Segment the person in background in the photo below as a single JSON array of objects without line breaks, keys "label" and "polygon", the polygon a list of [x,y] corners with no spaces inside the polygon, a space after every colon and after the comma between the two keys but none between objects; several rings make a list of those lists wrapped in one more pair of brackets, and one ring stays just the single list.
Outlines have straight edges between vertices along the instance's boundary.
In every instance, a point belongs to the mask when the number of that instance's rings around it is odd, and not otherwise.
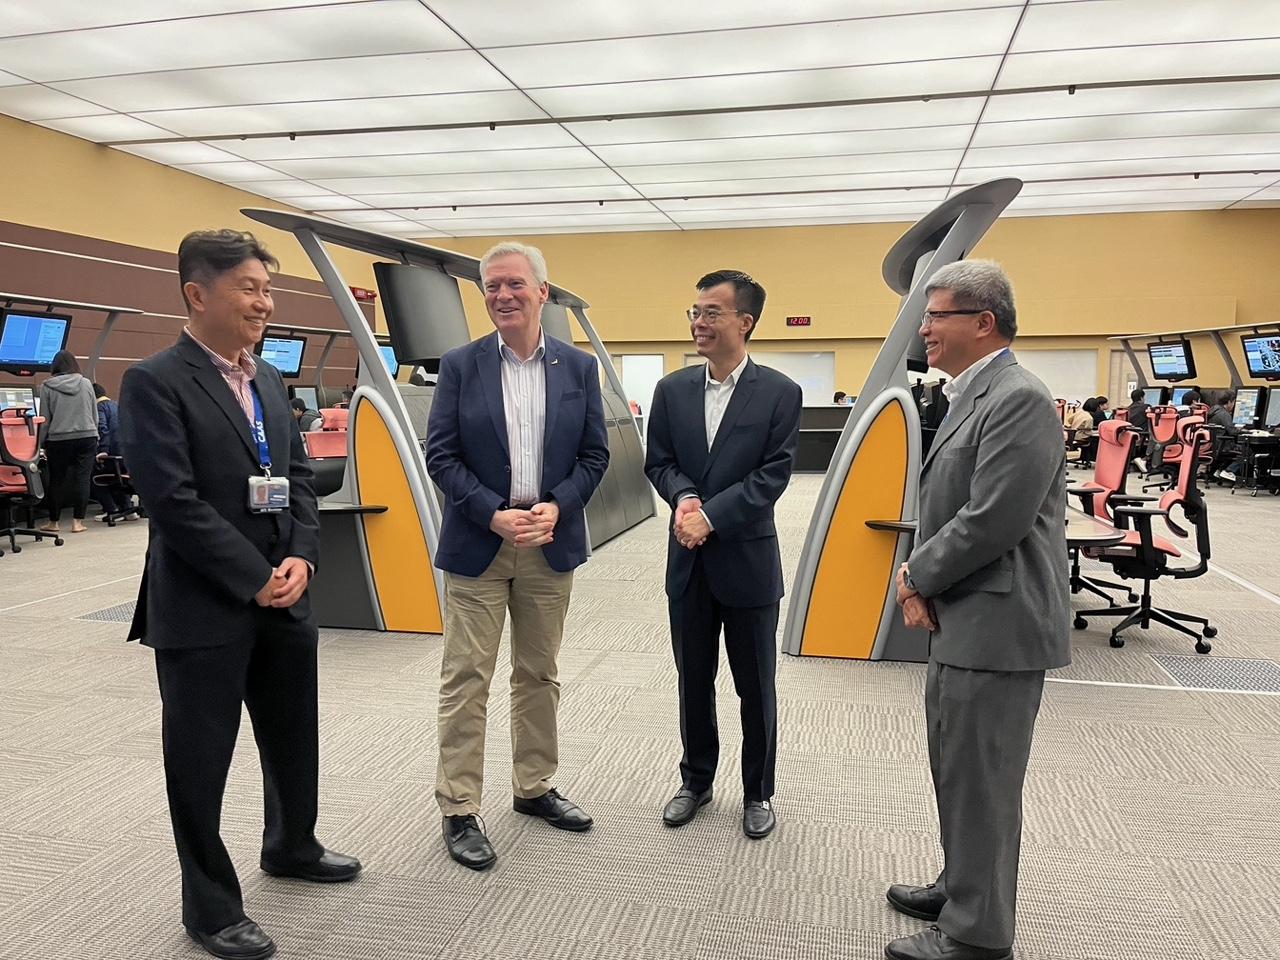
[{"label": "person in background", "polygon": [[1237,458],[1239,450],[1236,440],[1242,430],[1234,423],[1234,414],[1236,398],[1234,391],[1228,390],[1221,392],[1213,397],[1214,402],[1206,418],[1206,424],[1217,428],[1212,434],[1213,452],[1213,459],[1208,473],[1215,478],[1234,483],[1243,469],[1243,462]]},{"label": "person in background", "polygon": [[[118,404],[108,396],[105,388],[95,381],[92,385],[96,398],[98,429],[98,448],[96,459],[100,464],[109,458],[121,457],[119,437],[119,419]],[[104,522],[110,515],[124,513],[123,520],[134,521],[140,519],[129,497],[117,488],[101,484],[93,487],[95,498],[104,511],[95,518]]]},{"label": "person in background", "polygon": [[321,429],[322,418],[318,411],[309,409],[303,399],[296,397],[290,401],[291,410],[295,420],[298,424],[300,431],[307,432]]},{"label": "person in background", "polygon": [[1131,403],[1128,408],[1127,415],[1127,421],[1136,429],[1146,434],[1149,428],[1147,413],[1150,408],[1145,401],[1145,391],[1140,388],[1135,388],[1131,393]]},{"label": "person in background", "polygon": [[98,421],[93,385],[81,373],[76,357],[68,350],[60,350],[53,357],[50,376],[39,388],[40,413],[48,423],[44,446],[49,472],[49,484],[45,502],[49,520],[39,528],[42,532],[56,533],[60,532],[60,518],[66,499],[70,500],[73,511],[72,533],[84,533],[93,465],[98,446]]},{"label": "person in background", "polygon": [[1193,387],[1185,393],[1176,408],[1181,415],[1187,415],[1191,412],[1193,404],[1198,404],[1202,402],[1202,397],[1199,389]]},{"label": "person in background", "polygon": [[844,391],[838,390],[834,392],[833,399],[833,404],[841,405],[845,403],[847,395]]},{"label": "person in background", "polygon": [[354,395],[353,389],[345,388],[341,392],[341,401],[335,406],[344,408],[349,407]]},{"label": "person in background", "polygon": [[1109,405],[1109,401],[1107,397],[1103,396],[1095,397],[1095,408],[1092,413],[1094,421],[1095,428],[1107,420],[1111,419],[1112,415]]}]

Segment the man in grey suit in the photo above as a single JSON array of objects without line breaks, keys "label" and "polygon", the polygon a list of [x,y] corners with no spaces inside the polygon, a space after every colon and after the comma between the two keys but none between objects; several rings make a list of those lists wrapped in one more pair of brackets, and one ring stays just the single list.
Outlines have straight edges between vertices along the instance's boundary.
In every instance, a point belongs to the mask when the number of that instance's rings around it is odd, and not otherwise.
[{"label": "man in grey suit", "polygon": [[1001,960],[1012,956],[1024,780],[1046,671],[1070,663],[1063,440],[1052,397],[1043,384],[1019,365],[1009,348],[1017,329],[1012,287],[1000,266],[986,261],[961,261],[942,268],[929,282],[921,332],[930,365],[954,377],[944,388],[951,405],[921,470],[918,542],[898,575],[898,598],[907,624],[931,630],[925,706],[931,767],[939,815],[944,866],[935,883],[924,886],[893,885],[887,899],[900,913],[937,923],[923,933],[889,942],[884,953],[892,960]]}]

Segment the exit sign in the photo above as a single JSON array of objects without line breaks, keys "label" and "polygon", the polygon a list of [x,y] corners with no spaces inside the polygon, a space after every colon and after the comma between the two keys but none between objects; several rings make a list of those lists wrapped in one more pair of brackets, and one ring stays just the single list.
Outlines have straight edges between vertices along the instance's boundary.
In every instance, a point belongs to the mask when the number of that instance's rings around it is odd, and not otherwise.
[{"label": "exit sign", "polygon": [[788,316],[786,319],[786,326],[791,327],[807,327],[811,326],[811,316]]}]

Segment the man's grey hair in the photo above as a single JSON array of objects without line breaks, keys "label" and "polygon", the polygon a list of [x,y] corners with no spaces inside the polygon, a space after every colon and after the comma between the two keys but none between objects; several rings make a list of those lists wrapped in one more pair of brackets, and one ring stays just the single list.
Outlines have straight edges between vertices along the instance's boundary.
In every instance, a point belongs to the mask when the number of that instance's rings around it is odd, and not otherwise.
[{"label": "man's grey hair", "polygon": [[480,263],[480,271],[482,285],[490,262],[499,257],[511,255],[523,255],[530,264],[535,281],[540,285],[547,283],[548,272],[545,259],[539,248],[516,241],[502,241],[489,249],[482,257]]},{"label": "man's grey hair", "polygon": [[994,261],[984,260],[962,260],[944,266],[930,278],[925,291],[926,298],[936,290],[946,290],[952,293],[958,307],[990,311],[995,315],[997,332],[1012,341],[1017,333],[1016,312],[1012,284],[1001,266]]}]

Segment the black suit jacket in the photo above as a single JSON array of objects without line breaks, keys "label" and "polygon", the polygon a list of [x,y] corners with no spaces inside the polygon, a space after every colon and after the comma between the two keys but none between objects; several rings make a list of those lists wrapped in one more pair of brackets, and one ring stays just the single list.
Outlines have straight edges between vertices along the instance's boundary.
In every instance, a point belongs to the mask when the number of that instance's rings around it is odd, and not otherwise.
[{"label": "black suit jacket", "polygon": [[[150,534],[145,568],[130,636],[156,648],[221,646],[242,639],[254,629],[255,596],[285,557],[298,556],[318,566],[318,512],[308,461],[280,373],[260,359],[256,379],[275,476],[288,476],[291,484],[291,509],[277,514],[254,514],[247,509],[248,477],[261,473],[247,418],[229,387],[201,346],[184,333],[176,345],[129,369],[124,375],[120,403],[121,442],[133,483],[149,516]],[[311,614],[306,593],[286,614],[303,621]]]},{"label": "black suit jacket", "polygon": [[[777,602],[784,594],[781,562],[774,522],[774,505],[787,487],[793,466],[802,401],[801,387],[782,374],[748,359],[709,451],[704,417],[705,365],[689,367],[664,377],[656,387],[650,417],[645,470],[652,484],[673,509],[684,493],[697,493],[715,530],[700,549],[712,594],[727,607],[755,607]],[[684,594],[693,566],[695,552],[679,545],[672,529],[669,535],[666,591],[674,599]]]}]

